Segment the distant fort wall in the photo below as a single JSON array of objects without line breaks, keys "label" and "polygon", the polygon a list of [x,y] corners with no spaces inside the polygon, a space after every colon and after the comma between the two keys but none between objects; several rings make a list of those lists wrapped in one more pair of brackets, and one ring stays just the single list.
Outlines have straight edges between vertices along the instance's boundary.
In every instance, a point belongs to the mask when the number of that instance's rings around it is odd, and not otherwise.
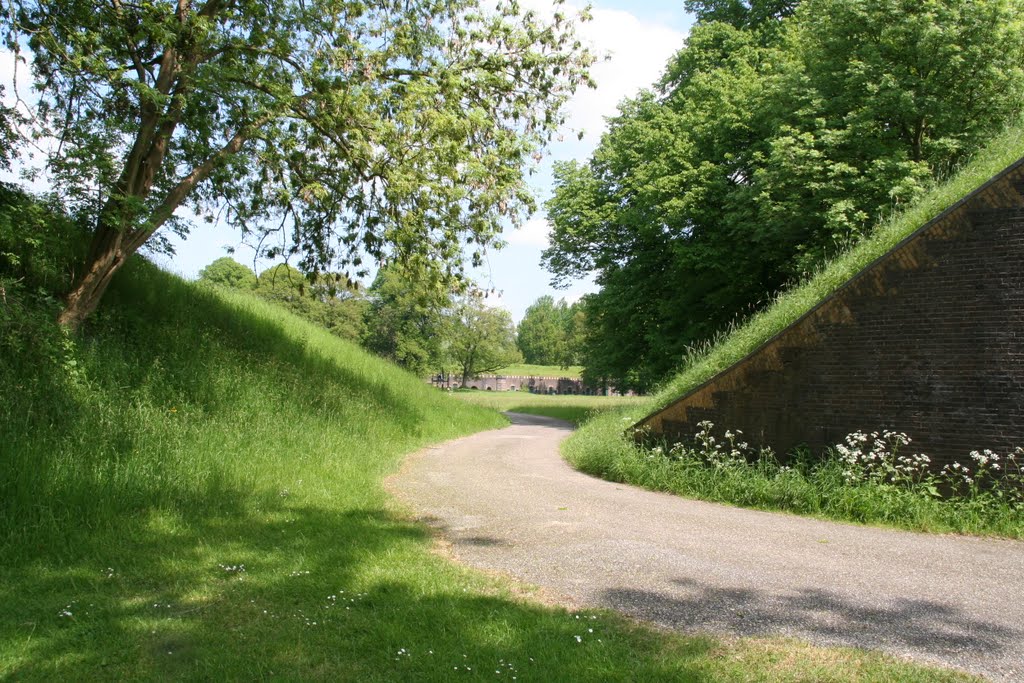
[{"label": "distant fort wall", "polygon": [[[541,376],[510,376],[485,374],[467,380],[465,384],[466,388],[487,391],[522,391],[541,394],[578,395],[611,395],[616,393],[613,388],[604,389],[591,386],[576,378]],[[447,388],[461,388],[463,384],[461,376],[452,375],[436,375],[429,380],[432,385]]]}]

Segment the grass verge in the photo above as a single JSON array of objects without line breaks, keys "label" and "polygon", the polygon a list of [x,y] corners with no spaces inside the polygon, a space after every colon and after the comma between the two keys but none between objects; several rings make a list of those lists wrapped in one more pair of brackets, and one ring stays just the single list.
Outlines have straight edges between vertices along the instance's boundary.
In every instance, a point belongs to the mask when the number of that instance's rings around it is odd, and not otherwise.
[{"label": "grass verge", "polygon": [[[751,457],[751,453],[730,457],[727,448],[717,453],[706,450],[673,451],[663,448],[649,450],[622,439],[622,430],[629,426],[634,416],[617,411],[597,417],[564,442],[563,454],[575,468],[603,478],[699,499],[759,509],[781,511],[814,517],[926,532],[950,532],[1024,539],[1024,507],[1004,495],[997,495],[977,486],[960,497],[938,499],[928,479],[915,484],[893,484],[872,480],[865,476],[849,477],[850,465],[836,458],[803,457],[784,467],[772,456]],[[720,432],[716,437],[716,445],[728,444]]]},{"label": "grass verge", "polygon": [[494,411],[453,400],[352,346],[262,301],[195,287],[137,261],[121,275],[98,317],[79,338],[64,337],[51,326],[55,301],[9,281],[0,308],[0,383],[7,392],[0,411],[0,678],[14,680],[229,680],[434,681],[495,679],[600,681],[617,680],[862,680],[953,681],[966,677],[853,650],[811,648],[790,642],[689,638],[643,629],[605,611],[576,614],[521,600],[505,582],[454,566],[431,552],[432,538],[423,526],[406,521],[382,489],[381,481],[412,449],[504,423]]},{"label": "grass verge", "polygon": [[592,417],[602,412],[626,406],[637,406],[643,400],[641,397],[552,395],[532,394],[521,392],[455,391],[452,395],[460,400],[504,412],[514,412],[540,415],[560,419],[580,425]]}]

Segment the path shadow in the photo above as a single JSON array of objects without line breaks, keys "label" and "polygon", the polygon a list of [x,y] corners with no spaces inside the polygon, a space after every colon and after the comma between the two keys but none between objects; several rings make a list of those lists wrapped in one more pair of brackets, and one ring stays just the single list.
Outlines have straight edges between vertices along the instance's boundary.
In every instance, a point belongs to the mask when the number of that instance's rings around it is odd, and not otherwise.
[{"label": "path shadow", "polygon": [[748,636],[786,635],[807,639],[817,644],[850,646],[920,656],[959,667],[968,666],[979,673],[1000,675],[1024,669],[1024,624],[1016,627],[990,621],[953,606],[936,601],[896,597],[883,606],[860,601],[826,590],[814,588],[796,588],[785,594],[742,588],[723,588],[690,578],[672,580],[686,596],[632,588],[614,588],[604,592],[603,601],[606,605],[633,615],[682,630]]},{"label": "path shadow", "polygon": [[507,411],[503,413],[510,420],[513,425],[520,426],[544,426],[569,432],[574,430],[575,426],[570,422],[555,418],[533,414],[519,413],[512,411]]}]

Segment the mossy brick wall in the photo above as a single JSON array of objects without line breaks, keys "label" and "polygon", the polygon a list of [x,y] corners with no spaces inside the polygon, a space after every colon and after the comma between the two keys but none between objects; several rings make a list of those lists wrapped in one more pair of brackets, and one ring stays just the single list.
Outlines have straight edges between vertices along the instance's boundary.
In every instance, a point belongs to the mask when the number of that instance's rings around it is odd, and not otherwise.
[{"label": "mossy brick wall", "polygon": [[913,440],[911,451],[929,454],[937,465],[958,460],[966,463],[970,450],[985,448],[1006,452],[1024,442],[1024,166],[1022,159],[910,236],[797,321],[740,362],[636,425],[671,441],[692,438],[701,420],[712,420],[718,429],[741,429],[750,443],[769,446],[782,455],[803,444],[820,453],[851,432],[890,429],[907,433]]}]

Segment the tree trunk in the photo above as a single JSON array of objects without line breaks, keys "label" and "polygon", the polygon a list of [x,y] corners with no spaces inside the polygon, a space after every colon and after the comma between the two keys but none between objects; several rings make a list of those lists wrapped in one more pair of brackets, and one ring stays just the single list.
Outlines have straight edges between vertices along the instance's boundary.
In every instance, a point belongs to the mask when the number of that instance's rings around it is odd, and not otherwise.
[{"label": "tree trunk", "polygon": [[113,277],[135,250],[126,248],[124,233],[106,223],[100,225],[94,235],[84,269],[66,298],[66,306],[58,316],[58,324],[75,331],[80,325],[96,308]]},{"label": "tree trunk", "polygon": [[[208,176],[213,169],[226,158],[238,152],[247,138],[249,128],[238,132],[219,150],[196,167],[173,187],[150,214],[146,222],[132,230],[122,230],[112,224],[110,218],[102,219],[94,235],[87,260],[83,272],[66,298],[66,307],[58,317],[58,324],[74,330],[94,311],[114,275],[135,252],[164,224],[193,189]],[[104,211],[105,215],[119,221],[124,214],[116,203],[110,203]],[[145,187],[136,196],[143,199],[149,192],[150,176]],[[260,119],[254,126],[262,125],[264,121]]]}]

